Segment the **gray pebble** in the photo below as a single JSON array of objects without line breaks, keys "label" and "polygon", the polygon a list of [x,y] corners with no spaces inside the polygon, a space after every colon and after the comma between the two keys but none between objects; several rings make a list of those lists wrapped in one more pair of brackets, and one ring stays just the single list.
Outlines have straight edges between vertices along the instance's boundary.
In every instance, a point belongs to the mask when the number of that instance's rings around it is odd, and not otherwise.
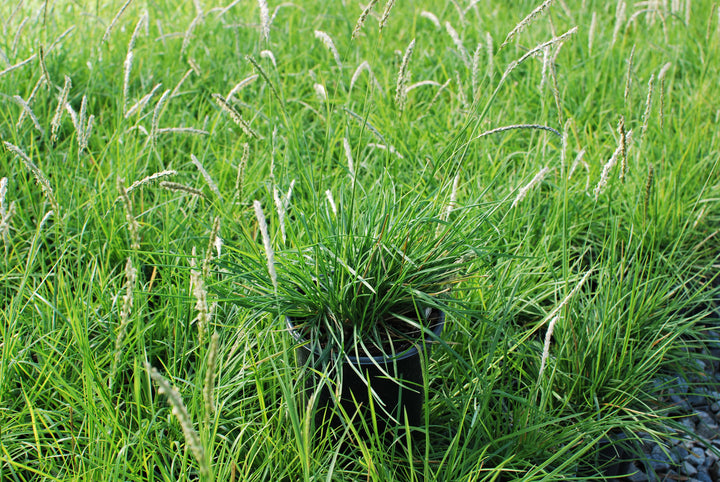
[{"label": "gray pebble", "polygon": [[682,413],[686,413],[692,411],[692,407],[687,399],[678,395],[670,395],[670,399],[675,408],[677,409]]},{"label": "gray pebble", "polygon": [[705,471],[701,471],[696,474],[694,478],[699,482],[713,482],[713,481],[709,474]]},{"label": "gray pebble", "polygon": [[685,427],[686,427],[688,431],[693,432],[694,432],[695,428],[695,423],[692,419],[691,417],[685,417],[681,419],[680,418],[680,423]]},{"label": "gray pebble", "polygon": [[681,376],[677,376],[674,381],[675,381],[676,388],[679,393],[688,393],[689,389],[687,381],[682,377]]},{"label": "gray pebble", "polygon": [[696,427],[696,433],[702,437],[706,439],[711,440],[718,438],[720,434],[720,429],[715,421],[714,417],[706,412],[702,411],[698,411],[697,415],[699,419],[699,422]]},{"label": "gray pebble", "polygon": [[672,457],[674,461],[677,460],[676,464],[678,461],[682,460],[686,460],[690,456],[690,452],[684,447],[682,445],[678,445],[671,450]]},{"label": "gray pebble", "polygon": [[649,463],[652,469],[656,472],[665,472],[669,470],[672,460],[669,456],[669,454],[658,445],[655,445],[652,450],[650,454],[650,458]]},{"label": "gray pebble", "polygon": [[705,450],[705,460],[703,464],[704,466],[708,467],[714,464],[718,461],[718,456],[713,453],[710,449],[706,449],[708,450]]},{"label": "gray pebble", "polygon": [[685,461],[683,464],[682,469],[685,475],[690,476],[695,476],[698,472],[697,468],[691,463],[689,461]]},{"label": "gray pebble", "polygon": [[626,477],[626,479],[632,482],[648,482],[649,480],[648,475],[644,472],[640,470],[637,470],[637,471]]},{"label": "gray pebble", "polygon": [[693,447],[689,455],[685,457],[685,459],[696,466],[701,466],[705,463],[706,459],[705,450],[700,447]]}]

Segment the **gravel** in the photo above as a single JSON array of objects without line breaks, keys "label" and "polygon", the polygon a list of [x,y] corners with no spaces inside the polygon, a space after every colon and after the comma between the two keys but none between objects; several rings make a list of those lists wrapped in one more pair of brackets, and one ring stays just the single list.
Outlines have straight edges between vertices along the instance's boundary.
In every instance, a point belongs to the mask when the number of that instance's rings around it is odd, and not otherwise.
[{"label": "gravel", "polygon": [[604,474],[613,482],[659,482],[663,481],[720,482],[720,407],[720,329],[708,332],[709,338],[705,352],[719,360],[696,360],[697,370],[692,375],[686,374],[655,380],[656,386],[661,387],[664,394],[660,401],[673,406],[673,420],[687,429],[688,434],[680,434],[673,438],[669,437],[660,443],[653,440],[646,434],[634,434],[645,443],[636,443],[636,449],[642,452],[643,457],[627,456],[636,460],[622,465],[623,476],[618,476],[616,472]]}]

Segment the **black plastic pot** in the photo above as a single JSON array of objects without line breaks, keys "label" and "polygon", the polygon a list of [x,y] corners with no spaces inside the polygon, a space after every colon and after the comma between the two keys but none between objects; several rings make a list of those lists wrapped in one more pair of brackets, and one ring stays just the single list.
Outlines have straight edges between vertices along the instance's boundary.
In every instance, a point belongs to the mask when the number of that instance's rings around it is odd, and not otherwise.
[{"label": "black plastic pot", "polygon": [[[292,319],[285,320],[292,335],[299,344],[296,350],[297,365],[308,367],[305,377],[305,403],[315,394],[315,429],[340,428],[343,424],[343,410],[360,433],[365,433],[365,427],[372,427],[375,422],[380,433],[392,425],[404,425],[406,420],[410,426],[419,426],[423,421],[423,408],[424,402],[422,358],[428,354],[431,339],[428,335],[423,343],[421,338],[409,349],[391,356],[360,357],[352,356],[339,357],[322,352],[318,346],[313,350],[311,346],[294,327]],[[446,315],[438,310],[432,310],[428,318],[430,332],[439,337],[444,325]],[[374,411],[375,421],[371,418]]]}]

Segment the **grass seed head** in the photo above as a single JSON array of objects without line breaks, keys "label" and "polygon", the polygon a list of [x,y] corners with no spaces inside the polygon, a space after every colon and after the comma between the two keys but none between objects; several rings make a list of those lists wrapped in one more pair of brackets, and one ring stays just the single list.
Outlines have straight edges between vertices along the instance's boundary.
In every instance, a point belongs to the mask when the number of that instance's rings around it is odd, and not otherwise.
[{"label": "grass seed head", "polygon": [[620,32],[623,28],[625,23],[626,17],[626,4],[624,0],[618,0],[616,5],[615,24],[613,32],[612,41],[611,46],[614,46],[617,41]]},{"label": "grass seed head", "polygon": [[8,67],[1,71],[0,72],[0,77],[22,67],[23,66],[28,64],[34,60],[36,58],[37,54],[32,54],[31,56],[24,60]]},{"label": "grass seed head", "polygon": [[144,11],[142,15],[139,18],[134,29],[128,44],[128,52],[134,51],[135,44],[138,38],[143,26],[147,27],[149,22],[149,15],[147,11]]},{"label": "grass seed head", "polygon": [[620,178],[621,182],[624,182],[626,176],[627,170],[627,134],[625,130],[625,123],[624,116],[621,115],[619,118],[617,130],[619,135],[619,155],[621,162],[621,166],[619,178]]},{"label": "grass seed head", "polygon": [[91,136],[94,125],[95,116],[91,114],[88,118],[86,123],[83,129],[81,142],[80,140],[79,145],[79,151],[82,152],[88,149],[90,136]]},{"label": "grass seed head", "polygon": [[256,217],[263,241],[265,251],[267,260],[268,270],[273,286],[277,291],[277,274],[275,268],[274,250],[273,250],[268,230],[266,219],[264,215],[260,201],[256,200],[253,202]]},{"label": "grass seed head", "polygon": [[22,160],[27,169],[31,171],[46,198],[51,206],[55,216],[59,219],[60,215],[60,206],[48,179],[45,175],[20,148],[6,141],[3,141],[3,146]]},{"label": "grass seed head", "polygon": [[9,236],[10,223],[15,210],[15,202],[10,202],[9,207],[6,200],[8,179],[4,176],[0,181],[0,235],[6,244]]},{"label": "grass seed head", "polygon": [[461,109],[466,112],[469,110],[469,106],[467,98],[465,94],[465,88],[463,85],[460,74],[456,69],[455,73],[455,77],[457,85],[457,94],[458,100],[461,106]]},{"label": "grass seed head", "polygon": [[660,70],[657,78],[659,82],[659,89],[660,93],[659,106],[660,127],[661,131],[664,127],[664,121],[665,99],[665,78],[667,71],[671,68],[672,64],[671,62],[667,62]]},{"label": "grass seed head", "polygon": [[506,38],[497,50],[500,50],[506,46],[516,35],[524,30],[529,25],[542,13],[551,5],[554,0],[546,0],[532,11],[524,18],[507,34]]},{"label": "grass seed head", "polygon": [[490,78],[492,78],[494,74],[495,69],[494,64],[494,51],[493,38],[490,32],[486,32],[487,71]]},{"label": "grass seed head", "polygon": [[178,82],[175,87],[172,91],[169,98],[173,98],[178,95],[182,86],[187,79],[192,73],[196,73],[197,69],[190,67],[192,68],[188,69]]},{"label": "grass seed head", "polygon": [[220,337],[215,331],[211,337],[210,344],[207,355],[206,368],[203,389],[203,395],[206,426],[209,422],[210,415],[215,412],[214,399],[213,395],[215,387],[215,381],[217,373],[217,365],[219,338]]},{"label": "grass seed head", "polygon": [[295,180],[293,180],[290,185],[287,194],[281,193],[277,186],[274,186],[273,191],[273,195],[278,215],[278,223],[280,228],[283,245],[286,240],[286,229],[285,222],[286,216],[290,203],[290,198],[295,184]]},{"label": "grass seed head", "polygon": [[568,173],[568,180],[572,179],[571,178],[578,166],[582,161],[585,153],[585,149],[582,149],[576,156],[572,164]]},{"label": "grass seed head", "polygon": [[419,15],[423,18],[425,18],[431,22],[437,29],[441,29],[441,24],[437,16],[434,14],[428,11],[422,11]]},{"label": "grass seed head", "polygon": [[127,110],[128,99],[129,93],[129,81],[132,65],[134,55],[132,50],[128,50],[124,63],[124,67],[123,72],[124,72],[123,79],[123,107]]},{"label": "grass seed head", "polygon": [[52,84],[46,64],[45,59],[45,53],[44,48],[41,44],[38,49],[38,57],[41,69],[43,79],[48,90],[51,88]]},{"label": "grass seed head", "polygon": [[549,46],[542,49],[542,55],[543,59],[542,61],[541,80],[539,86],[538,84],[538,88],[542,93],[544,91],[544,87],[547,81],[548,73],[550,66],[550,59],[551,57],[550,52],[550,48]]},{"label": "grass seed head", "polygon": [[359,16],[354,28],[351,36],[351,40],[354,40],[359,34],[369,14],[377,3],[379,0],[370,0],[367,6],[363,10]]},{"label": "grass seed head", "polygon": [[543,349],[538,377],[541,378],[545,368],[547,360],[549,356],[549,352],[550,344],[555,325],[560,316],[559,314],[552,319],[548,325],[544,342]]},{"label": "grass seed head", "polygon": [[413,39],[408,46],[403,57],[399,72],[398,73],[395,100],[395,104],[399,112],[402,113],[407,96],[406,86],[410,76],[408,70],[410,59],[412,55],[415,44],[415,39]]},{"label": "grass seed head", "polygon": [[652,190],[654,179],[654,168],[651,163],[648,168],[648,172],[645,186],[644,199],[644,210],[647,216],[650,198]]},{"label": "grass seed head", "polygon": [[259,53],[261,58],[270,60],[270,61],[276,69],[277,67],[277,63],[274,55],[271,50],[263,50]]},{"label": "grass seed head", "polygon": [[388,0],[385,6],[383,13],[379,22],[379,32],[383,32],[382,31],[386,24],[389,17],[391,11],[395,3],[395,0]]},{"label": "grass seed head", "polygon": [[[46,78],[43,76],[41,76],[36,83],[31,92],[27,100],[27,104],[31,104],[37,92],[43,84],[47,86]],[[27,110],[23,109],[20,115],[16,125],[16,129],[20,129],[26,115],[27,115]]]},{"label": "grass seed head", "polygon": [[252,74],[239,82],[231,89],[226,97],[228,101],[243,88],[247,85],[255,81],[259,76],[259,74]]},{"label": "grass seed head", "polygon": [[243,143],[243,153],[240,161],[238,165],[235,186],[235,195],[236,199],[242,201],[243,188],[245,173],[246,166],[249,159],[250,148],[248,143]]},{"label": "grass seed head", "polygon": [[[457,202],[457,196],[461,174],[459,170],[454,178],[452,186],[451,193],[449,201],[441,215],[441,219],[444,221],[448,220],[452,211],[456,208]],[[443,225],[438,225],[438,229],[439,231]]]},{"label": "grass seed head", "polygon": [[603,167],[600,179],[594,190],[595,200],[597,201],[600,195],[603,191],[607,185],[609,178],[609,174],[611,170],[615,165],[620,154],[620,148],[618,147],[613,153],[610,158]]},{"label": "grass seed head", "polygon": [[348,172],[352,183],[356,182],[355,181],[355,171],[353,158],[352,153],[352,149],[348,140],[346,136],[343,139],[343,146],[348,165]]},{"label": "grass seed head", "polygon": [[648,82],[648,88],[646,100],[645,109],[642,118],[642,124],[640,137],[640,141],[642,141],[648,128],[650,116],[652,108],[652,99],[654,91],[655,77],[653,73]]},{"label": "grass seed head", "polygon": [[127,119],[136,113],[140,113],[148,103],[157,90],[161,87],[162,83],[157,83],[151,91],[151,92],[147,94],[137,101],[134,105],[127,109],[125,115],[125,119]]},{"label": "grass seed head", "polygon": [[315,38],[320,40],[332,54],[336,64],[341,71],[342,69],[342,64],[339,53],[332,39],[327,33],[323,31],[315,30]]},{"label": "grass seed head", "polygon": [[555,46],[560,45],[567,41],[571,36],[577,33],[579,27],[575,26],[564,33],[538,45],[528,51],[518,59],[510,62],[508,66],[503,73],[501,80],[501,83],[521,64],[529,58],[535,56],[545,48],[551,46]]},{"label": "grass seed head", "polygon": [[[632,130],[625,133],[624,140],[620,141],[618,146],[615,150],[612,155],[603,168],[600,179],[594,190],[595,200],[597,201],[607,185],[610,172],[617,162],[618,158],[621,158],[623,150],[627,151],[627,147],[630,143],[632,134]],[[623,128],[622,132],[624,132],[624,119],[623,122]],[[623,137],[621,134],[621,140]]]},{"label": "grass seed head", "polygon": [[140,180],[133,182],[134,183],[125,190],[128,194],[137,189],[147,185],[151,184],[160,179],[167,177],[174,176],[178,174],[178,172],[174,170],[164,170],[147,176]]},{"label": "grass seed head", "polygon": [[190,278],[190,284],[192,293],[196,300],[195,309],[198,313],[196,317],[198,329],[198,342],[201,346],[204,342],[206,330],[210,322],[210,312],[207,301],[207,291],[204,284],[204,278],[201,271],[196,270],[196,260],[197,255],[195,246],[193,247],[190,262],[191,269]]},{"label": "grass seed head", "polygon": [[329,189],[325,191],[325,192],[328,202],[333,213],[333,214],[337,216],[337,207],[334,198],[330,189]]},{"label": "grass seed head", "polygon": [[153,113],[150,136],[150,141],[154,144],[156,136],[158,130],[160,118],[163,112],[165,103],[168,98],[170,93],[170,89],[166,89],[156,104]]},{"label": "grass seed head", "polygon": [[251,128],[248,122],[244,120],[239,112],[221,95],[217,93],[215,93],[211,96],[218,106],[224,111],[229,114],[231,118],[235,123],[248,137],[257,138],[260,136]]},{"label": "grass seed head", "polygon": [[107,28],[101,40],[100,45],[104,44],[108,39],[112,30],[116,24],[120,17],[132,1],[133,0],[127,0],[113,18]]},{"label": "grass seed head", "polygon": [[511,207],[513,208],[516,206],[527,196],[528,192],[541,182],[550,170],[548,167],[545,167],[536,174],[530,182],[519,190],[517,195]]},{"label": "grass seed head", "polygon": [[197,76],[201,76],[202,72],[199,65],[195,60],[193,57],[188,57],[187,61],[189,66],[192,70]]},{"label": "grass seed head", "polygon": [[626,77],[624,96],[624,101],[627,106],[628,101],[631,91],[632,82],[633,68],[635,49],[636,45],[633,45],[630,55],[627,61],[628,65]]},{"label": "grass seed head", "polygon": [[313,86],[316,96],[321,102],[326,102],[327,100],[327,95],[325,87],[321,84],[317,83],[314,83]]},{"label": "grass seed head", "polygon": [[179,422],[184,434],[186,444],[198,463],[200,471],[201,477],[209,477],[210,473],[209,467],[204,448],[198,434],[194,429],[192,420],[182,399],[179,393],[156,369],[146,362],[145,366],[152,380],[157,384],[159,392],[165,395],[172,409],[172,412]]},{"label": "grass seed head", "polygon": [[281,99],[279,92],[270,78],[266,72],[258,62],[251,55],[247,55],[245,59],[253,65],[253,66],[263,78],[268,85],[274,97],[283,105],[282,97]]},{"label": "grass seed head", "polygon": [[[24,111],[31,119],[35,128],[40,132],[40,135],[44,135],[44,130],[40,124],[37,117],[28,103],[19,95],[12,96],[16,103],[21,106]],[[18,124],[22,121],[22,117],[18,122],[17,129],[21,126]]]},{"label": "grass seed head", "polygon": [[266,0],[258,0],[259,11],[260,15],[261,39],[265,41],[269,41],[270,25],[270,18],[268,6]]},{"label": "grass seed head", "polygon": [[202,198],[206,198],[205,197],[204,193],[200,190],[193,187],[178,183],[169,181],[161,181],[159,185],[164,189],[175,192],[180,192],[188,194]]},{"label": "grass seed head", "polygon": [[462,61],[466,68],[470,68],[469,55],[459,35],[450,23],[451,22],[445,21],[445,27],[448,34],[451,38],[459,54]]},{"label": "grass seed head", "polygon": [[203,177],[206,182],[217,198],[221,200],[222,196],[219,189],[217,185],[202,164],[197,158],[194,154],[191,154],[191,161],[196,167]]},{"label": "grass seed head", "polygon": [[358,66],[352,75],[350,84],[349,91],[352,91],[352,88],[359,78],[359,77],[364,70],[367,70],[371,81],[376,88],[377,92],[382,92],[382,89],[370,66],[370,64],[366,61],[362,61]]},{"label": "grass seed head", "polygon": [[482,43],[478,43],[474,52],[472,60],[471,77],[472,96],[474,101],[478,97],[479,89],[479,68],[480,56],[483,45]]},{"label": "grass seed head", "polygon": [[133,213],[133,206],[127,190],[124,186],[124,182],[122,178],[118,177],[117,180],[117,187],[125,209],[126,219],[131,241],[131,248],[135,250],[140,249],[140,234],[139,236],[140,227]]},{"label": "grass seed head", "polygon": [[184,35],[180,53],[181,57],[185,53],[190,44],[193,37],[193,33],[198,24],[204,20],[204,16],[201,12],[201,14],[196,15],[189,25]]},{"label": "grass seed head", "polygon": [[123,295],[122,302],[120,309],[120,324],[116,335],[114,356],[110,379],[111,386],[123,353],[123,343],[132,312],[134,303],[134,289],[137,277],[137,270],[133,267],[132,260],[129,256],[125,266],[125,294]]},{"label": "grass seed head", "polygon": [[222,240],[220,237],[220,217],[216,216],[213,220],[213,224],[210,232],[209,239],[202,265],[202,274],[203,278],[207,278],[210,273],[210,269],[213,256],[213,249],[216,249],[218,258],[219,257],[222,244]]},{"label": "grass seed head", "polygon": [[6,197],[8,181],[7,177],[2,177],[4,178],[0,178],[0,214],[4,218],[7,211]]}]

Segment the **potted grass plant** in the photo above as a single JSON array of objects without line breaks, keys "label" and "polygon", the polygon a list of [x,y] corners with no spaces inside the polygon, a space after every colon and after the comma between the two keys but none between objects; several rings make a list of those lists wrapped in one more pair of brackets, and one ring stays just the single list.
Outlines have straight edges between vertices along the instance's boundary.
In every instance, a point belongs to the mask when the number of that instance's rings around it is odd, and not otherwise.
[{"label": "potted grass plant", "polygon": [[422,422],[424,394],[423,363],[431,344],[438,341],[446,319],[465,310],[456,295],[463,281],[471,277],[482,253],[484,216],[479,207],[449,210],[446,196],[401,195],[390,181],[365,191],[355,186],[335,199],[310,195],[295,202],[289,212],[287,226],[275,235],[269,232],[261,204],[255,201],[257,224],[246,228],[244,234],[248,242],[243,248],[234,247],[223,267],[229,278],[226,296],[233,302],[252,309],[272,313],[280,326],[288,329],[297,345],[297,359],[300,365],[308,368],[304,384],[309,401],[315,402],[316,425],[340,426],[350,420],[358,427],[378,426],[381,430],[391,424],[418,425]]}]

